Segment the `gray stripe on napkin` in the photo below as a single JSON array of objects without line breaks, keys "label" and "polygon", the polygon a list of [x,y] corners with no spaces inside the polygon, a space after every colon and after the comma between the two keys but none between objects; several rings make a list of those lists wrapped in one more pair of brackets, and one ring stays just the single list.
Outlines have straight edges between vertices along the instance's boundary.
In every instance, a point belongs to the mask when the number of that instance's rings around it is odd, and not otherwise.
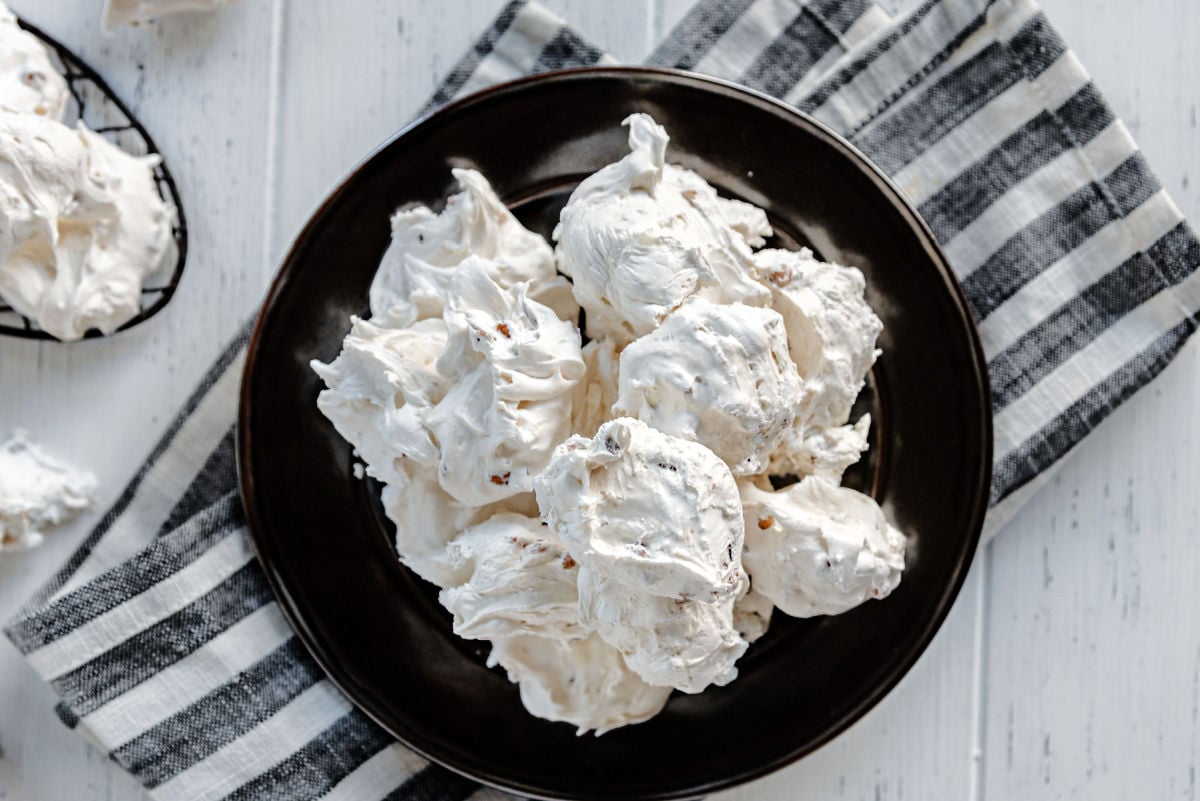
[{"label": "gray stripe on napkin", "polygon": [[531,72],[538,73],[568,68],[592,66],[598,64],[604,56],[602,51],[583,40],[579,35],[569,28],[564,27],[545,45],[533,66]]},{"label": "gray stripe on napkin", "polygon": [[[1057,109],[1040,113],[969,168],[963,171],[932,198],[919,206],[919,211],[943,241],[948,241],[976,220],[993,204],[1018,184],[1058,157],[1092,140],[1097,132],[1097,122],[1113,120],[1105,105],[1096,105],[1096,95],[1085,88],[1074,95],[1062,106]],[[1085,121],[1081,129],[1063,127],[1073,121]],[[1076,130],[1082,139],[1071,135],[1067,130]]]},{"label": "gray stripe on napkin", "polygon": [[124,564],[33,614],[12,624],[6,633],[23,652],[30,652],[56,640],[89,621],[136,596],[169,577],[204,554],[214,544],[235,529],[245,525],[240,499],[232,488],[217,502],[196,512],[192,518]]},{"label": "gray stripe on napkin", "polygon": [[[1112,220],[1112,213],[1105,194],[1095,184],[1088,184],[1039,217],[1007,241],[981,267],[962,281],[976,320],[982,320],[1048,267],[1068,255]],[[1119,201],[1122,215],[1127,215],[1161,188],[1142,155],[1135,152],[1102,181],[1108,188],[1107,195]]]},{"label": "gray stripe on napkin", "polygon": [[958,10],[958,14],[951,14],[943,27],[951,32],[941,49],[926,54],[920,62],[908,64],[907,79],[898,90],[876,100],[877,112],[882,110],[944,61],[970,36],[986,22],[986,12],[981,8],[976,11],[977,3],[972,3],[966,8],[973,13],[965,24],[953,24],[964,15],[964,3],[953,0],[925,0],[913,13],[900,19],[882,35],[873,40],[859,52],[855,53],[848,63],[840,67],[817,88],[802,99],[798,106],[802,110],[812,112],[819,108],[844,89],[885,55],[905,48],[907,36],[922,23],[946,9]]},{"label": "gray stripe on napkin", "polygon": [[519,10],[527,4],[528,0],[511,0],[501,11],[488,29],[483,33],[474,46],[454,67],[427,103],[426,110],[444,105],[458,93],[475,72],[483,58],[493,50],[497,41],[510,26]]},{"label": "gray stripe on napkin", "polygon": [[[960,155],[954,178],[919,207],[952,256],[961,249],[983,254],[982,266],[966,273],[966,289],[1004,283],[1011,298],[1025,285],[1009,273],[990,281],[983,267],[1003,268],[1004,260],[991,260],[1011,242],[1024,236],[1022,229],[998,238],[990,228],[979,229],[978,220],[1002,202],[1007,209],[1035,208],[1044,201],[1040,185],[1026,187],[1022,182],[1037,174],[1037,168],[1055,163],[1056,172],[1043,183],[1077,182],[1051,210],[1034,215],[1028,225],[1038,232],[1046,249],[1065,249],[1081,237],[1069,225],[1070,216],[1056,216],[1053,211],[1089,189],[1104,201],[1093,227],[1125,226],[1129,237],[1152,237],[1142,251],[1147,259],[1128,257],[1098,278],[1084,278],[1080,291],[1064,295],[1003,350],[1001,360],[991,366],[998,409],[1002,409],[1037,387],[1039,402],[1024,404],[1018,416],[997,416],[997,462],[992,493],[993,501],[1002,500],[1061,457],[1128,394],[1128,381],[1116,381],[1117,394],[1110,397],[1107,377],[1120,371],[1127,376],[1125,350],[1084,349],[1100,334],[1121,324],[1122,315],[1136,313],[1136,304],[1175,285],[1197,268],[1191,231],[1182,223],[1157,235],[1128,218],[1129,204],[1113,198],[1113,183],[1084,150],[1102,129],[1119,145],[1125,133],[1088,81],[1061,105],[1032,114],[1033,122],[1019,124],[993,149]],[[923,15],[943,14],[949,46],[930,35],[927,42],[902,41],[885,35],[831,77],[801,106],[811,108],[837,96],[848,106],[870,106],[875,116],[866,122],[854,121],[850,139],[871,156],[882,140],[872,136],[890,120],[891,110],[953,108],[954,76],[964,64],[925,85],[918,79],[948,65],[968,33],[1002,26],[1006,16],[1026,13],[1034,24],[1025,26],[996,53],[1023,72],[1025,80],[1043,76],[1049,57],[1067,52],[1031,1],[926,3],[902,27],[914,28]],[[905,88],[903,105],[893,90],[874,96],[854,79],[896,59],[915,72]],[[1072,377],[1055,375],[1053,384],[1038,386],[1030,378],[1044,379],[1078,358],[1100,374],[1091,387],[1080,387]],[[1037,469],[1009,470],[1004,466],[1023,455],[1043,458]],[[1157,358],[1135,359],[1131,363],[1144,366],[1143,384],[1155,375],[1163,362]],[[1089,302],[1099,303],[1097,320],[1073,322],[1070,315],[1082,315]],[[1142,176],[1136,196],[1152,196],[1158,187],[1151,176]],[[1069,425],[1062,415],[1072,408],[1095,410]],[[1182,315],[1194,320],[1195,306],[1182,298]],[[936,148],[949,129],[913,152]],[[1026,270],[1018,277],[1028,283],[1042,274]],[[1146,259],[1171,265],[1137,269]],[[1060,168],[1055,159],[1074,153],[1074,160]],[[1122,282],[1143,282],[1119,291]],[[893,38],[904,51],[893,55]],[[1057,408],[1043,401],[1058,397]],[[968,82],[964,100],[973,96]],[[1109,298],[1120,291],[1125,301]]]},{"label": "gray stripe on napkin", "polygon": [[391,744],[394,739],[359,710],[354,709],[289,757],[245,784],[226,797],[230,801],[315,801],[371,757]]},{"label": "gray stripe on napkin", "polygon": [[[251,561],[192,604],[128,638],[99,657],[51,682],[56,691],[78,715],[83,716],[134,687],[194,651],[220,633],[274,599],[260,566]],[[229,536],[245,536],[244,530]]]},{"label": "gray stripe on napkin", "polygon": [[[1065,49],[1056,38],[1043,35],[1038,37],[1038,44],[1045,48],[1035,68],[1023,68],[1003,56],[1004,42],[993,42],[924,92],[921,103],[911,103],[881,122],[866,129],[858,138],[859,145],[872,153],[876,164],[887,173],[894,173],[985,105],[1021,79],[1040,74],[1054,60],[1043,57],[1050,54],[1060,56]],[[1015,38],[1028,38],[1038,33],[1045,33],[1043,20],[1039,17],[1026,23],[1025,27]]]},{"label": "gray stripe on napkin", "polygon": [[1070,300],[989,362],[995,409],[1000,410],[1017,400],[1050,372],[1164,287],[1172,286],[1187,277],[1188,273],[1172,272],[1172,265],[1200,263],[1200,245],[1184,223],[1180,223],[1148,250],[1135,254]]},{"label": "gray stripe on napkin", "polygon": [[1064,410],[1042,436],[1034,438],[996,464],[995,470],[1004,474],[1008,484],[1022,485],[1041,473],[1045,464],[1070,448],[1085,436],[1118,405],[1126,400],[1143,385],[1147,374],[1156,374],[1166,367],[1183,344],[1197,330],[1196,320],[1190,319],[1177,325],[1095,387],[1090,393]]},{"label": "gray stripe on napkin", "polygon": [[778,97],[786,95],[795,85],[799,83],[810,68],[839,43],[841,31],[830,27],[828,22],[809,6],[803,6],[779,36],[760,52],[751,66],[737,78],[740,83]]},{"label": "gray stripe on napkin", "polygon": [[713,45],[745,12],[755,0],[727,0],[727,2],[700,2],[680,21],[672,32],[647,59],[647,65],[691,70],[711,49]]},{"label": "gray stripe on napkin", "polygon": [[231,426],[228,432],[205,462],[202,468],[161,527],[159,536],[176,529],[185,523],[195,509],[205,507],[232,491],[236,493],[236,487],[229,487],[227,479],[227,466],[236,461],[236,440],[234,428]]},{"label": "gray stripe on napkin", "polygon": [[324,677],[324,673],[310,658],[303,644],[295,636],[266,657],[179,713],[116,749],[112,758],[136,776],[146,787],[154,787],[232,742],[274,714]]}]

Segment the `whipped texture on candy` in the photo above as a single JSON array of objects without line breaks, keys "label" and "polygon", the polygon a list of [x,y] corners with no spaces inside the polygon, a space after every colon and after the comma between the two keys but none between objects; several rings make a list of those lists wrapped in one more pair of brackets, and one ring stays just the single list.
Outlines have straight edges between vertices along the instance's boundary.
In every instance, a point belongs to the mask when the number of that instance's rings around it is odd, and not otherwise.
[{"label": "whipped texture on candy", "polygon": [[[609,336],[622,344],[649,333],[688,298],[698,296],[719,302],[742,302],[765,307],[770,299],[770,291],[755,279],[756,269],[747,238],[762,232],[761,221],[738,206],[723,204],[713,188],[693,172],[666,163],[667,132],[646,114],[635,114],[624,120],[629,129],[630,154],[585,179],[572,193],[555,232],[559,269],[572,278],[575,298],[587,314],[589,336]],[[728,211],[744,231],[735,230],[725,215]]]},{"label": "whipped texture on candy", "polygon": [[77,340],[92,328],[110,334],[140,311],[143,282],[162,268],[175,253],[171,227],[174,211],[158,194],[153,173],[160,160],[158,156],[133,157],[81,124],[71,129],[53,119],[35,114],[0,113],[0,296],[19,313],[34,320],[39,327],[62,340]]},{"label": "whipped texture on candy", "polygon": [[671,688],[650,686],[627,666],[620,652],[593,633],[584,638],[567,640],[529,635],[519,635],[495,639],[488,664],[503,667],[511,681],[519,684],[522,702],[530,713],[538,717],[574,724],[579,735],[592,731],[599,735],[618,727],[642,722],[661,712],[671,694]]},{"label": "whipped texture on candy", "polygon": [[658,432],[638,420],[620,417],[601,426],[592,440],[574,436],[556,450],[553,459],[534,484],[542,516],[581,564],[648,594],[671,598],[720,599],[734,596],[741,587],[740,554],[743,542],[743,525],[737,486],[726,465],[704,446]]},{"label": "whipped texture on candy", "polygon": [[488,276],[504,290],[529,281],[528,295],[554,308],[564,320],[576,321],[578,309],[570,295],[570,285],[557,274],[553,251],[542,237],[524,228],[501,201],[483,175],[474,170],[458,168],[451,171],[461,191],[449,198],[442,213],[435,213],[423,205],[397,211],[391,219],[392,239],[370,288],[370,308],[377,321],[397,314],[403,319],[412,305],[418,318],[441,317],[455,268],[470,256],[484,260]]},{"label": "whipped texture on candy", "polygon": [[[436,585],[459,637],[491,641],[490,665],[503,668],[531,714],[599,734],[659,714],[673,691],[696,693],[734,681],[748,645],[767,634],[774,609],[802,617],[843,612],[893,591],[903,574],[905,541],[872,498],[838,485],[842,472],[866,450],[870,418],[849,419],[877,352],[881,323],[865,300],[865,280],[857,269],[819,261],[809,252],[762,249],[773,231],[763,210],[720,195],[696,173],[668,163],[666,131],[644,113],[626,119],[630,153],[582,181],[561,213],[555,248],[520,224],[477,171],[454,170],[459,189],[438,212],[419,206],[394,215],[392,241],[370,291],[370,320],[354,320],[341,354],[328,365],[313,363],[328,387],[317,403],[379,480],[402,562]],[[772,491],[770,477],[801,479],[785,489]]]},{"label": "whipped texture on candy", "polygon": [[46,48],[38,38],[19,27],[16,18],[4,3],[0,1],[0,111],[35,114],[55,120],[62,120],[70,96],[66,81],[55,67]]},{"label": "whipped texture on candy", "polygon": [[871,497],[813,475],[787,488],[773,492],[745,482],[742,486],[745,515],[746,545],[742,560],[757,592],[770,599],[782,612],[797,617],[840,614],[868,600],[884,598],[898,585],[904,565],[905,537],[887,522],[878,504]]},{"label": "whipped texture on candy", "polygon": [[448,393],[428,414],[428,427],[441,449],[438,475],[443,488],[463,504],[482,505],[533,490],[533,477],[547,464],[555,447],[569,436],[575,388],[585,371],[577,327],[526,295],[529,285],[523,282],[506,292],[491,279],[485,260],[471,256],[459,266],[448,290],[445,323],[447,342],[436,368],[451,383]]},{"label": "whipped texture on candy", "polygon": [[17,429],[9,439],[0,444],[0,556],[6,551],[23,550],[37,546],[43,541],[46,530],[67,522],[89,507],[96,489],[96,478],[89,472],[77,469],[59,460],[31,441],[25,432]]},{"label": "whipped texture on candy", "polygon": [[524,634],[570,639],[586,636],[587,632],[579,624],[578,567],[563,545],[538,518],[512,513],[499,513],[485,522],[464,531],[449,547],[453,568],[466,576],[464,583],[441,591],[440,601],[454,616],[454,633],[468,639],[489,639]]},{"label": "whipped texture on candy", "polygon": [[579,576],[579,597],[581,622],[622,653],[628,666],[649,684],[677,689],[687,693],[699,693],[710,685],[723,686],[737,677],[735,663],[746,651],[748,644],[739,634],[733,612],[736,595],[713,599],[672,598],[650,593],[593,570],[583,568]]},{"label": "whipped texture on candy", "polygon": [[867,446],[868,418],[847,426],[853,404],[862,389],[867,375],[879,354],[875,344],[883,325],[865,300],[865,279],[858,269],[818,261],[808,249],[793,251],[769,249],[756,252],[755,259],[772,292],[772,307],[782,315],[786,328],[790,353],[804,384],[802,399],[795,423],[771,459],[772,473],[817,474],[838,482],[848,465],[856,463]]},{"label": "whipped texture on candy", "polygon": [[716,304],[700,300],[690,302],[668,316],[659,328],[627,346],[621,356],[617,412],[638,418],[657,430],[704,444],[741,476],[763,473],[770,455],[777,449],[798,415],[801,398],[801,380],[789,355],[784,321],[776,311],[739,304]]}]

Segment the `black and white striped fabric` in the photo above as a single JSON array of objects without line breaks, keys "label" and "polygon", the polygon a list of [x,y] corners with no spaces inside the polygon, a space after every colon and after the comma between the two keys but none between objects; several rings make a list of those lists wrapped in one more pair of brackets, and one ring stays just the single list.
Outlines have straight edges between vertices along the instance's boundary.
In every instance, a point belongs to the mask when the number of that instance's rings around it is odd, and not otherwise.
[{"label": "black and white striped fabric", "polygon": [[[963,283],[982,332],[992,375],[996,429],[995,478],[989,524],[993,532],[1100,420],[1161,370],[1196,327],[1200,298],[1200,246],[1128,135],[1032,0],[930,0],[896,20],[865,0],[704,0],[651,57],[652,64],[688,68],[742,82],[795,104],[840,131],[890,173],[933,226]],[[506,798],[427,762],[398,745],[350,704],[324,677],[282,618],[250,549],[236,489],[232,431],[245,338],[242,331],[196,393],[119,501],[59,575],[6,628],[10,638],[61,697],[60,716],[132,773],[161,801],[312,799],[445,801]],[[429,107],[496,82],[545,69],[612,61],[535,3],[513,2],[451,73]]]}]

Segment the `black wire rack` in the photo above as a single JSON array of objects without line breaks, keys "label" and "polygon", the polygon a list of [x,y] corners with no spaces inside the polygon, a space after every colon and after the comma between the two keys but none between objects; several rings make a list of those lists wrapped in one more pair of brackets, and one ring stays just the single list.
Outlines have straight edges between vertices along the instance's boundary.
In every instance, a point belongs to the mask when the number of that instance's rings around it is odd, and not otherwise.
[{"label": "black wire rack", "polygon": [[[140,156],[161,154],[149,133],[97,72],[59,42],[32,24],[19,20],[21,27],[42,41],[66,81],[71,97],[65,121],[70,125],[80,119],[95,132],[104,136],[126,152]],[[116,330],[123,331],[142,323],[161,311],[171,299],[181,279],[186,262],[188,241],[186,220],[176,183],[164,160],[153,171],[159,195],[175,208],[172,230],[176,258],[148,278],[142,290],[141,307],[137,314]],[[34,339],[56,340],[52,335],[40,329],[34,321],[20,314],[0,299],[0,335]],[[85,340],[105,335],[93,328],[84,335]]]}]

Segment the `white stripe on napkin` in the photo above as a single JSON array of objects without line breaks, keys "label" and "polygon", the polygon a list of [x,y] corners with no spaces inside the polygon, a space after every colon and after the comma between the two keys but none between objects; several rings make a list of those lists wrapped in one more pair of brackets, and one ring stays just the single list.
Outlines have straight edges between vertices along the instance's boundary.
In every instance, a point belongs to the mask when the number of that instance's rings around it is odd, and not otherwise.
[{"label": "white stripe on napkin", "polygon": [[1022,79],[998,96],[896,173],[892,178],[912,203],[918,206],[928,200],[969,167],[978,161],[981,154],[996,149],[1008,137],[1045,110],[1058,108],[1089,83],[1088,76],[1075,56],[1068,51],[1034,82]]},{"label": "white stripe on napkin", "polygon": [[897,94],[921,67],[920,55],[944,50],[973,23],[983,11],[982,0],[973,3],[949,2],[934,6],[923,19],[848,83],[811,112],[814,117],[843,132],[853,132],[873,117],[880,109],[880,99]]},{"label": "white stripe on napkin", "polygon": [[217,801],[287,759],[353,709],[348,701],[329,681],[322,681],[305,691],[275,714],[252,730],[153,790],[156,801]]},{"label": "white stripe on napkin", "polygon": [[1084,396],[1116,369],[1152,345],[1165,333],[1200,311],[1200,271],[1196,271],[1178,285],[1163,290],[1128,314],[1047,376],[1030,390],[997,414],[994,421],[995,435],[995,457],[997,461],[1006,457],[1060,414],[1064,408]]},{"label": "white stripe on napkin", "polygon": [[801,11],[803,4],[794,0],[756,0],[719,39],[714,46],[694,67],[694,71],[707,74],[735,76],[742,74],[753,64],[764,48],[764,43],[770,43]]},{"label": "white stripe on napkin", "polygon": [[985,351],[989,358],[1010,346],[1061,306],[1063,298],[1073,298],[1131,257],[1148,249],[1184,219],[1182,215],[1165,190],[1160,190],[1126,217],[1111,222],[1066,256],[1040,274],[979,323],[979,328]]},{"label": "white stripe on napkin", "polygon": [[80,724],[111,749],[116,749],[173,716],[228,682],[282,645],[295,634],[275,603],[271,603],[258,609],[179,661],[82,718]]},{"label": "white stripe on napkin", "polygon": [[1068,150],[1012,188],[945,245],[944,249],[960,280],[970,275],[990,258],[1003,243],[1082,188],[1095,181],[1103,180],[1137,151],[1136,145],[1123,123],[1117,120],[1081,148]]},{"label": "white stripe on napkin", "polygon": [[[27,659],[45,680],[52,680],[80,667],[128,639],[187,606],[216,587],[252,560],[253,554],[247,538],[242,536],[227,536],[187,566],[140,594],[90,620],[62,637],[28,654]],[[191,447],[193,443],[185,443],[183,448]]]},{"label": "white stripe on napkin", "polygon": [[842,49],[832,49],[814,63],[808,74],[782,98],[788,103],[795,105],[832,69],[845,57],[846,53],[858,47],[891,23],[891,18],[880,6],[872,5],[844,33],[841,38]]},{"label": "white stripe on napkin", "polygon": [[497,39],[494,49],[484,57],[474,73],[457,94],[466,95],[499,83],[523,76],[534,66],[544,46],[552,40],[564,28],[564,22],[534,3],[521,8],[514,18],[510,27]]},{"label": "white stripe on napkin", "polygon": [[[1007,42],[1020,32],[1023,26],[1040,13],[1037,5],[1031,0],[1015,0],[1011,5],[1011,10],[971,33],[942,63],[937,65],[923,80],[923,84],[930,85],[941,80],[974,58],[978,57],[986,48],[998,42]],[[919,101],[920,92],[906,93],[884,112],[862,127],[865,132],[897,111]]]}]

